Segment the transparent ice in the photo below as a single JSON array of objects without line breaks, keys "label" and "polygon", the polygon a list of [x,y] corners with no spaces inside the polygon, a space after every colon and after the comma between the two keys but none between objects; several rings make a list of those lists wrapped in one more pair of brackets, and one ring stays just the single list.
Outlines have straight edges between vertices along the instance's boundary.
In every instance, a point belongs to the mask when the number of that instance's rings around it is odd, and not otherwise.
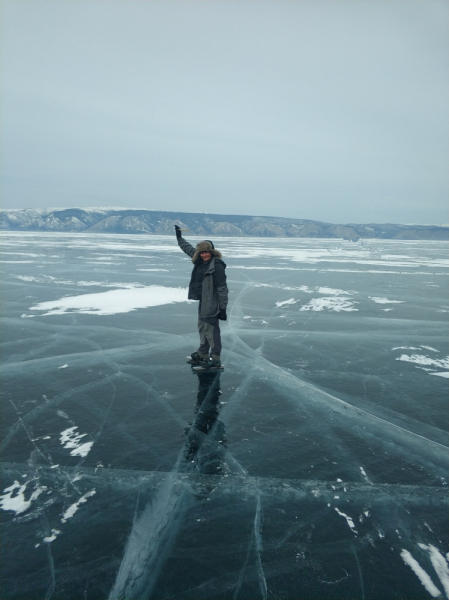
[{"label": "transparent ice", "polygon": [[442,242],[374,240],[369,244],[317,239],[213,238],[226,263],[230,291],[229,320],[222,324],[224,373],[195,375],[184,358],[197,348],[196,303],[186,301],[191,262],[179,249],[174,237],[2,232],[2,471],[0,504],[2,520],[1,600],[60,599],[192,599],[390,599],[449,598],[448,537],[448,275],[447,244]]}]

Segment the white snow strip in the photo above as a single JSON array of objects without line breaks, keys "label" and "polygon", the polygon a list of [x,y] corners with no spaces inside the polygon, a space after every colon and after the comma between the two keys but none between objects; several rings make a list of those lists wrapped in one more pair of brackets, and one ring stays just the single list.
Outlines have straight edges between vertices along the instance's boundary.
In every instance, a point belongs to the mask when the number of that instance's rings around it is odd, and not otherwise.
[{"label": "white snow strip", "polygon": [[254,284],[253,287],[263,287],[281,289],[289,291],[302,291],[308,293],[314,293],[315,289],[309,289],[308,286],[303,285],[299,286],[287,286],[283,284],[278,283],[270,284],[262,283],[258,283],[260,284]]},{"label": "white snow strip", "polygon": [[439,352],[438,350],[432,347],[425,345],[421,345],[421,349],[422,348],[435,352]]},{"label": "white snow strip", "polygon": [[442,584],[445,591],[446,597],[449,598],[449,567],[447,562],[444,556],[431,544],[427,545],[419,543],[419,547],[423,549],[428,551],[433,566]]},{"label": "white snow strip", "polygon": [[388,312],[394,310],[393,308],[387,308],[385,309],[381,309],[385,312]]},{"label": "white snow strip", "polygon": [[30,310],[39,311],[46,311],[43,316],[71,313],[77,313],[103,315],[109,315],[128,312],[139,309],[179,302],[192,302],[187,299],[187,289],[152,285],[140,288],[122,289],[111,290],[94,294],[88,294],[66,297],[53,301],[43,302],[31,307]]},{"label": "white snow strip", "polygon": [[407,301],[390,300],[386,298],[378,297],[368,297],[376,303],[381,304],[387,304],[400,303],[404,303]]},{"label": "white snow strip", "polygon": [[372,483],[368,476],[367,475],[364,469],[362,468],[364,467],[359,467],[360,470],[362,475],[365,479],[367,482]]},{"label": "white snow strip", "polygon": [[93,442],[88,442],[81,445],[70,452],[71,457],[72,456],[80,456],[85,457],[90,451],[93,445]]},{"label": "white snow strip", "polygon": [[433,372],[428,374],[438,376],[445,378],[449,378],[449,372]]},{"label": "white snow strip", "polygon": [[356,533],[357,533],[354,523],[351,517],[340,511],[339,510],[337,507],[335,507],[335,511],[341,516],[345,518],[347,522],[349,527]]},{"label": "white snow strip", "polygon": [[431,366],[431,365],[442,368],[449,368],[449,356],[444,359],[438,360],[432,359],[423,355],[414,354],[410,356],[405,354],[403,354],[399,357],[395,359],[406,362],[409,362],[421,365],[427,365]]},{"label": "white snow strip", "polygon": [[400,554],[404,562],[410,567],[420,580],[422,584],[429,593],[434,597],[441,596],[441,592],[435,585],[428,574],[426,572],[413,557],[407,550],[403,549]]},{"label": "white snow strip", "polygon": [[39,281],[39,279],[35,277],[31,276],[26,276],[16,275],[15,277],[20,280],[30,282],[36,281],[35,282]]},{"label": "white snow strip", "polygon": [[42,493],[43,489],[38,487],[30,496],[29,500],[25,500],[24,494],[28,481],[21,485],[16,479],[13,484],[4,490],[4,494],[0,496],[0,508],[15,512],[16,514],[20,514],[26,511],[30,506],[33,500],[34,500]]},{"label": "white snow strip", "polygon": [[281,307],[285,305],[291,305],[296,303],[295,299],[294,298],[290,298],[290,299],[283,301],[276,301],[276,303],[275,303],[277,307]]},{"label": "white snow strip", "polygon": [[61,432],[60,436],[60,440],[64,448],[72,448],[70,455],[73,456],[79,456],[86,457],[93,445],[93,442],[87,442],[83,444],[79,443],[81,439],[88,434],[80,434],[75,432],[78,428],[76,425]]},{"label": "white snow strip", "polygon": [[45,543],[49,543],[53,542],[56,538],[61,532],[60,530],[52,529],[52,535],[47,537],[44,537],[43,540]]},{"label": "white snow strip", "polygon": [[281,270],[294,271],[303,270],[301,269],[289,267],[280,267],[258,266],[248,266],[238,265],[231,268],[235,269],[239,269],[258,270]]},{"label": "white snow strip", "polygon": [[421,349],[417,347],[413,347],[401,346],[400,347],[396,347],[392,348],[392,351],[400,349],[409,350],[419,350]]},{"label": "white snow strip", "polygon": [[60,369],[64,369],[68,367],[69,365],[67,364],[65,364],[57,368]]},{"label": "white snow strip", "polygon": [[348,291],[326,287],[319,287],[315,289],[318,293],[322,294],[339,295],[344,295],[346,296],[358,293],[354,291]]},{"label": "white snow strip", "polygon": [[349,298],[345,297],[325,297],[321,298],[316,298],[312,299],[309,303],[301,307],[299,311],[307,311],[311,310],[317,312],[322,311],[325,309],[336,312],[345,311],[345,312],[358,311],[358,309],[354,307],[354,303]]},{"label": "white snow strip", "polygon": [[66,510],[61,519],[61,522],[65,523],[68,519],[72,518],[79,508],[80,505],[86,502],[88,498],[92,496],[96,493],[95,488],[82,496],[77,502],[73,504]]}]

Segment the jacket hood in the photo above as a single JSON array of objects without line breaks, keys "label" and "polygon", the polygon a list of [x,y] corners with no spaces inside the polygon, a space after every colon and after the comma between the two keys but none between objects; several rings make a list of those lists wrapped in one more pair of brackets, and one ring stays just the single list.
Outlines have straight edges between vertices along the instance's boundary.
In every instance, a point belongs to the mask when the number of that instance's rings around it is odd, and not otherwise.
[{"label": "jacket hood", "polygon": [[195,248],[195,252],[192,258],[192,263],[196,263],[199,258],[200,260],[200,252],[210,252],[212,256],[221,259],[223,255],[219,251],[215,249],[210,241],[205,240],[198,243]]}]

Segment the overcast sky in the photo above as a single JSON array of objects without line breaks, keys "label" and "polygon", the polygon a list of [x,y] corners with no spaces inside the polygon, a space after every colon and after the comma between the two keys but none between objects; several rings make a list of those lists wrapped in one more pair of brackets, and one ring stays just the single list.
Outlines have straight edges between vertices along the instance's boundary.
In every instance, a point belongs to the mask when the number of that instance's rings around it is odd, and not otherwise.
[{"label": "overcast sky", "polygon": [[339,223],[356,222],[448,223],[449,3],[443,0],[5,0],[1,3],[1,208],[106,206],[295,217]]}]

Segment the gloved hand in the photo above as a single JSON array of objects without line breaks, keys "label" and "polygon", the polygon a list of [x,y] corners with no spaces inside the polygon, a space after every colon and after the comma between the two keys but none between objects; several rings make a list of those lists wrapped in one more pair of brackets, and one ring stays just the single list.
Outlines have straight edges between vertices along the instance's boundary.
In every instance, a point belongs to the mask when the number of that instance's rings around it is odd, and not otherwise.
[{"label": "gloved hand", "polygon": [[175,228],[176,238],[178,239],[182,237],[182,235],[180,227],[177,225],[175,225],[174,228]]},{"label": "gloved hand", "polygon": [[220,309],[218,316],[218,319],[221,320],[225,321],[227,320],[227,316],[226,309]]}]

